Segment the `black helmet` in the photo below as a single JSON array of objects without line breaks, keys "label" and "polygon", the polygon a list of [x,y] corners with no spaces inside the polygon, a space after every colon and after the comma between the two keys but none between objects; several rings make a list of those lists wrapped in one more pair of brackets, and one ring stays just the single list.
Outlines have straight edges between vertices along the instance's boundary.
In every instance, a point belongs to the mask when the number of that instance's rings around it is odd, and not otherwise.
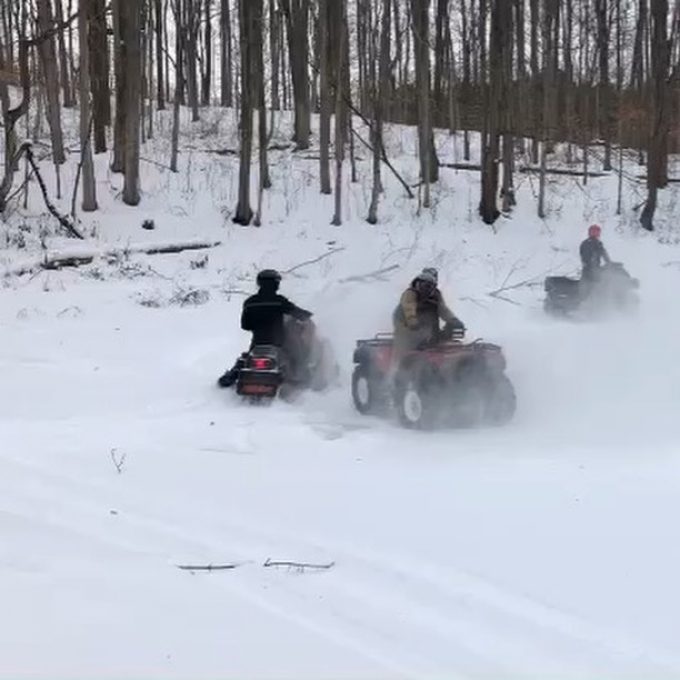
[{"label": "black helmet", "polygon": [[257,276],[256,280],[258,287],[262,287],[268,285],[278,287],[281,281],[281,275],[278,271],[271,269],[266,269],[259,272]]}]

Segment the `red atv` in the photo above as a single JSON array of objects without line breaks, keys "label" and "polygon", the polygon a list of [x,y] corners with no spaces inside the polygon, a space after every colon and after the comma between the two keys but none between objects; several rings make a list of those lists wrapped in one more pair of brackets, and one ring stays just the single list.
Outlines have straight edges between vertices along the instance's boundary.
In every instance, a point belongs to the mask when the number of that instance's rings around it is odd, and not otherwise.
[{"label": "red atv", "polygon": [[357,410],[363,414],[387,415],[393,407],[402,425],[412,429],[430,429],[442,423],[459,427],[472,427],[483,424],[502,425],[510,421],[516,411],[516,397],[513,385],[505,373],[506,362],[500,346],[476,340],[470,343],[463,343],[464,331],[455,331],[429,347],[407,353],[392,376],[393,335],[380,333],[372,339],[358,341],[354,354],[355,367],[352,378],[352,397]]}]

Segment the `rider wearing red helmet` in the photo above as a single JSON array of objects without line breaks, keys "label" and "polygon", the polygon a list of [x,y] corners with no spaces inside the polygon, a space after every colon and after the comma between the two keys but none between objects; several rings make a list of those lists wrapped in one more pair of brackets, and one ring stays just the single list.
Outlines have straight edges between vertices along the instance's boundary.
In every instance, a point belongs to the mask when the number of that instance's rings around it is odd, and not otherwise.
[{"label": "rider wearing red helmet", "polygon": [[582,279],[586,281],[591,282],[598,278],[602,264],[610,264],[610,258],[603,244],[600,239],[601,233],[601,226],[594,224],[588,228],[588,238],[583,241],[580,246],[580,254],[582,265]]}]

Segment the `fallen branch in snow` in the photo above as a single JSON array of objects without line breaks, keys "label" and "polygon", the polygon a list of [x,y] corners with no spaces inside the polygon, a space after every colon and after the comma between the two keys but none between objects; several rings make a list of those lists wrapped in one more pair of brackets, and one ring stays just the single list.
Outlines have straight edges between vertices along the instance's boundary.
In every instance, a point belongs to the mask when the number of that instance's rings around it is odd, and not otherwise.
[{"label": "fallen branch in snow", "polygon": [[[669,177],[665,179],[669,183],[680,183],[680,178],[673,177]],[[645,175],[639,174],[635,176],[635,179],[643,181],[647,181],[647,175]]]},{"label": "fallen branch in snow", "polygon": [[[410,200],[415,197],[408,184],[397,171],[387,157],[384,147],[380,151],[380,156],[382,161],[390,170],[405,190]],[[373,151],[372,145],[367,141],[354,129],[352,129],[352,133],[356,136],[359,141],[371,151]]]},{"label": "fallen branch in snow", "polygon": [[[584,173],[588,178],[601,178],[614,176],[609,172],[605,172],[588,170],[585,174],[583,170],[574,170],[562,168],[547,168],[544,173],[551,175],[559,175],[577,177],[583,177]],[[536,166],[521,166],[518,172],[525,174],[539,174],[542,170]]]},{"label": "fallen branch in snow", "polygon": [[123,473],[126,456],[125,452],[121,455],[117,455],[117,449],[113,448],[110,453],[112,461],[119,475]]},{"label": "fallen branch in snow", "polygon": [[503,286],[493,291],[487,293],[488,296],[503,299],[502,294],[514,290],[525,287],[534,287],[540,284],[539,277],[534,277],[521,281],[511,285]]},{"label": "fallen branch in snow", "polygon": [[505,285],[517,268],[515,263],[511,269],[503,283],[500,287],[487,293],[488,296],[497,299],[519,306],[521,304],[504,295],[505,293],[522,288],[529,288],[541,285],[541,280],[548,274],[546,273],[526,279],[513,284]]},{"label": "fallen branch in snow", "polygon": [[76,254],[47,254],[38,261],[5,272],[5,276],[17,276],[42,270],[56,270],[68,267],[77,267],[87,265],[99,258],[110,258],[121,257],[131,254],[145,254],[149,255],[164,254],[174,254],[187,251],[207,249],[219,246],[222,242],[188,242],[163,245],[137,246],[106,250],[99,252]]},{"label": "fallen branch in snow", "polygon": [[145,246],[137,248],[128,249],[126,252],[140,253],[152,255],[157,254],[173,254],[185,251],[200,250],[212,248],[222,245],[220,241],[212,242],[194,242],[154,246]]},{"label": "fallen branch in snow", "polygon": [[338,281],[339,283],[360,282],[370,282],[383,279],[384,275],[400,268],[401,265],[395,264],[388,267],[376,270],[365,274],[352,276],[341,279]]},{"label": "fallen branch in snow", "polygon": [[464,170],[480,172],[481,170],[481,165],[477,164],[465,163],[440,163],[438,167],[460,170]]},{"label": "fallen branch in snow", "polygon": [[228,563],[226,564],[220,564],[214,565],[210,564],[206,565],[176,565],[178,569],[188,571],[216,571],[231,570],[235,569],[240,565],[236,563]]},{"label": "fallen branch in snow", "polygon": [[[459,170],[463,170],[477,172],[481,172],[481,165],[470,163],[440,163],[439,167]],[[575,170],[564,168],[546,168],[545,173],[551,175],[559,175],[579,177],[583,177],[583,170]],[[540,167],[530,166],[520,166],[518,169],[520,173],[527,174],[537,174],[541,172]],[[599,178],[612,176],[611,173],[589,170],[586,175],[590,178]]]},{"label": "fallen branch in snow", "polygon": [[277,568],[281,567],[292,568],[303,572],[306,569],[325,570],[329,570],[335,565],[335,561],[328,563],[311,563],[291,561],[274,561],[268,558],[262,566],[266,568],[271,567]]},{"label": "fallen branch in snow", "polygon": [[238,295],[249,296],[253,294],[252,291],[247,291],[240,289],[227,289],[219,288],[221,293],[227,296],[234,295]]},{"label": "fallen branch in snow", "polygon": [[25,143],[22,147],[27,160],[33,171],[38,182],[46,206],[49,212],[54,216],[69,235],[80,240],[84,240],[83,236],[76,228],[72,220],[65,215],[62,215],[51,202],[47,192],[47,188],[40,172],[39,167],[34,157],[30,143]]},{"label": "fallen branch in snow", "polygon": [[307,260],[295,265],[288,269],[281,272],[283,274],[291,274],[297,271],[302,268],[319,262],[339,252],[346,250],[346,247],[340,247],[338,248],[334,248],[313,259]]},{"label": "fallen branch in snow", "polygon": [[467,296],[466,296],[458,298],[461,301],[465,301],[474,304],[483,309],[487,309],[487,304],[475,298]]}]

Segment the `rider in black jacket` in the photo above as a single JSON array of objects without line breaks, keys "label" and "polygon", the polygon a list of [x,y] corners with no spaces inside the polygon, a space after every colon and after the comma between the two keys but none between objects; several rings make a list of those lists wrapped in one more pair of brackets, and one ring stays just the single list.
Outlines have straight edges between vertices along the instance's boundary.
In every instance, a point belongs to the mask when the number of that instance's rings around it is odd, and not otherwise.
[{"label": "rider in black jacket", "polygon": [[[294,367],[299,361],[299,348],[294,346],[294,339],[285,337],[284,316],[290,316],[299,321],[306,321],[311,318],[312,313],[297,306],[285,297],[277,293],[281,280],[281,275],[276,270],[262,270],[257,277],[258,292],[244,301],[241,318],[241,329],[252,332],[251,348],[256,345],[272,345],[287,350],[288,358]],[[217,382],[222,387],[230,387],[238,379],[238,371],[242,367],[243,357],[240,357],[233,368],[226,372]]]},{"label": "rider in black jacket", "polygon": [[285,339],[284,328],[284,316],[289,315],[300,321],[306,321],[312,316],[311,312],[298,307],[285,297],[278,294],[278,290],[282,276],[275,270],[264,270],[258,274],[257,279],[259,291],[244,302],[241,320],[241,326],[243,330],[249,331],[253,334],[251,346],[256,345],[274,345],[282,348]]}]

